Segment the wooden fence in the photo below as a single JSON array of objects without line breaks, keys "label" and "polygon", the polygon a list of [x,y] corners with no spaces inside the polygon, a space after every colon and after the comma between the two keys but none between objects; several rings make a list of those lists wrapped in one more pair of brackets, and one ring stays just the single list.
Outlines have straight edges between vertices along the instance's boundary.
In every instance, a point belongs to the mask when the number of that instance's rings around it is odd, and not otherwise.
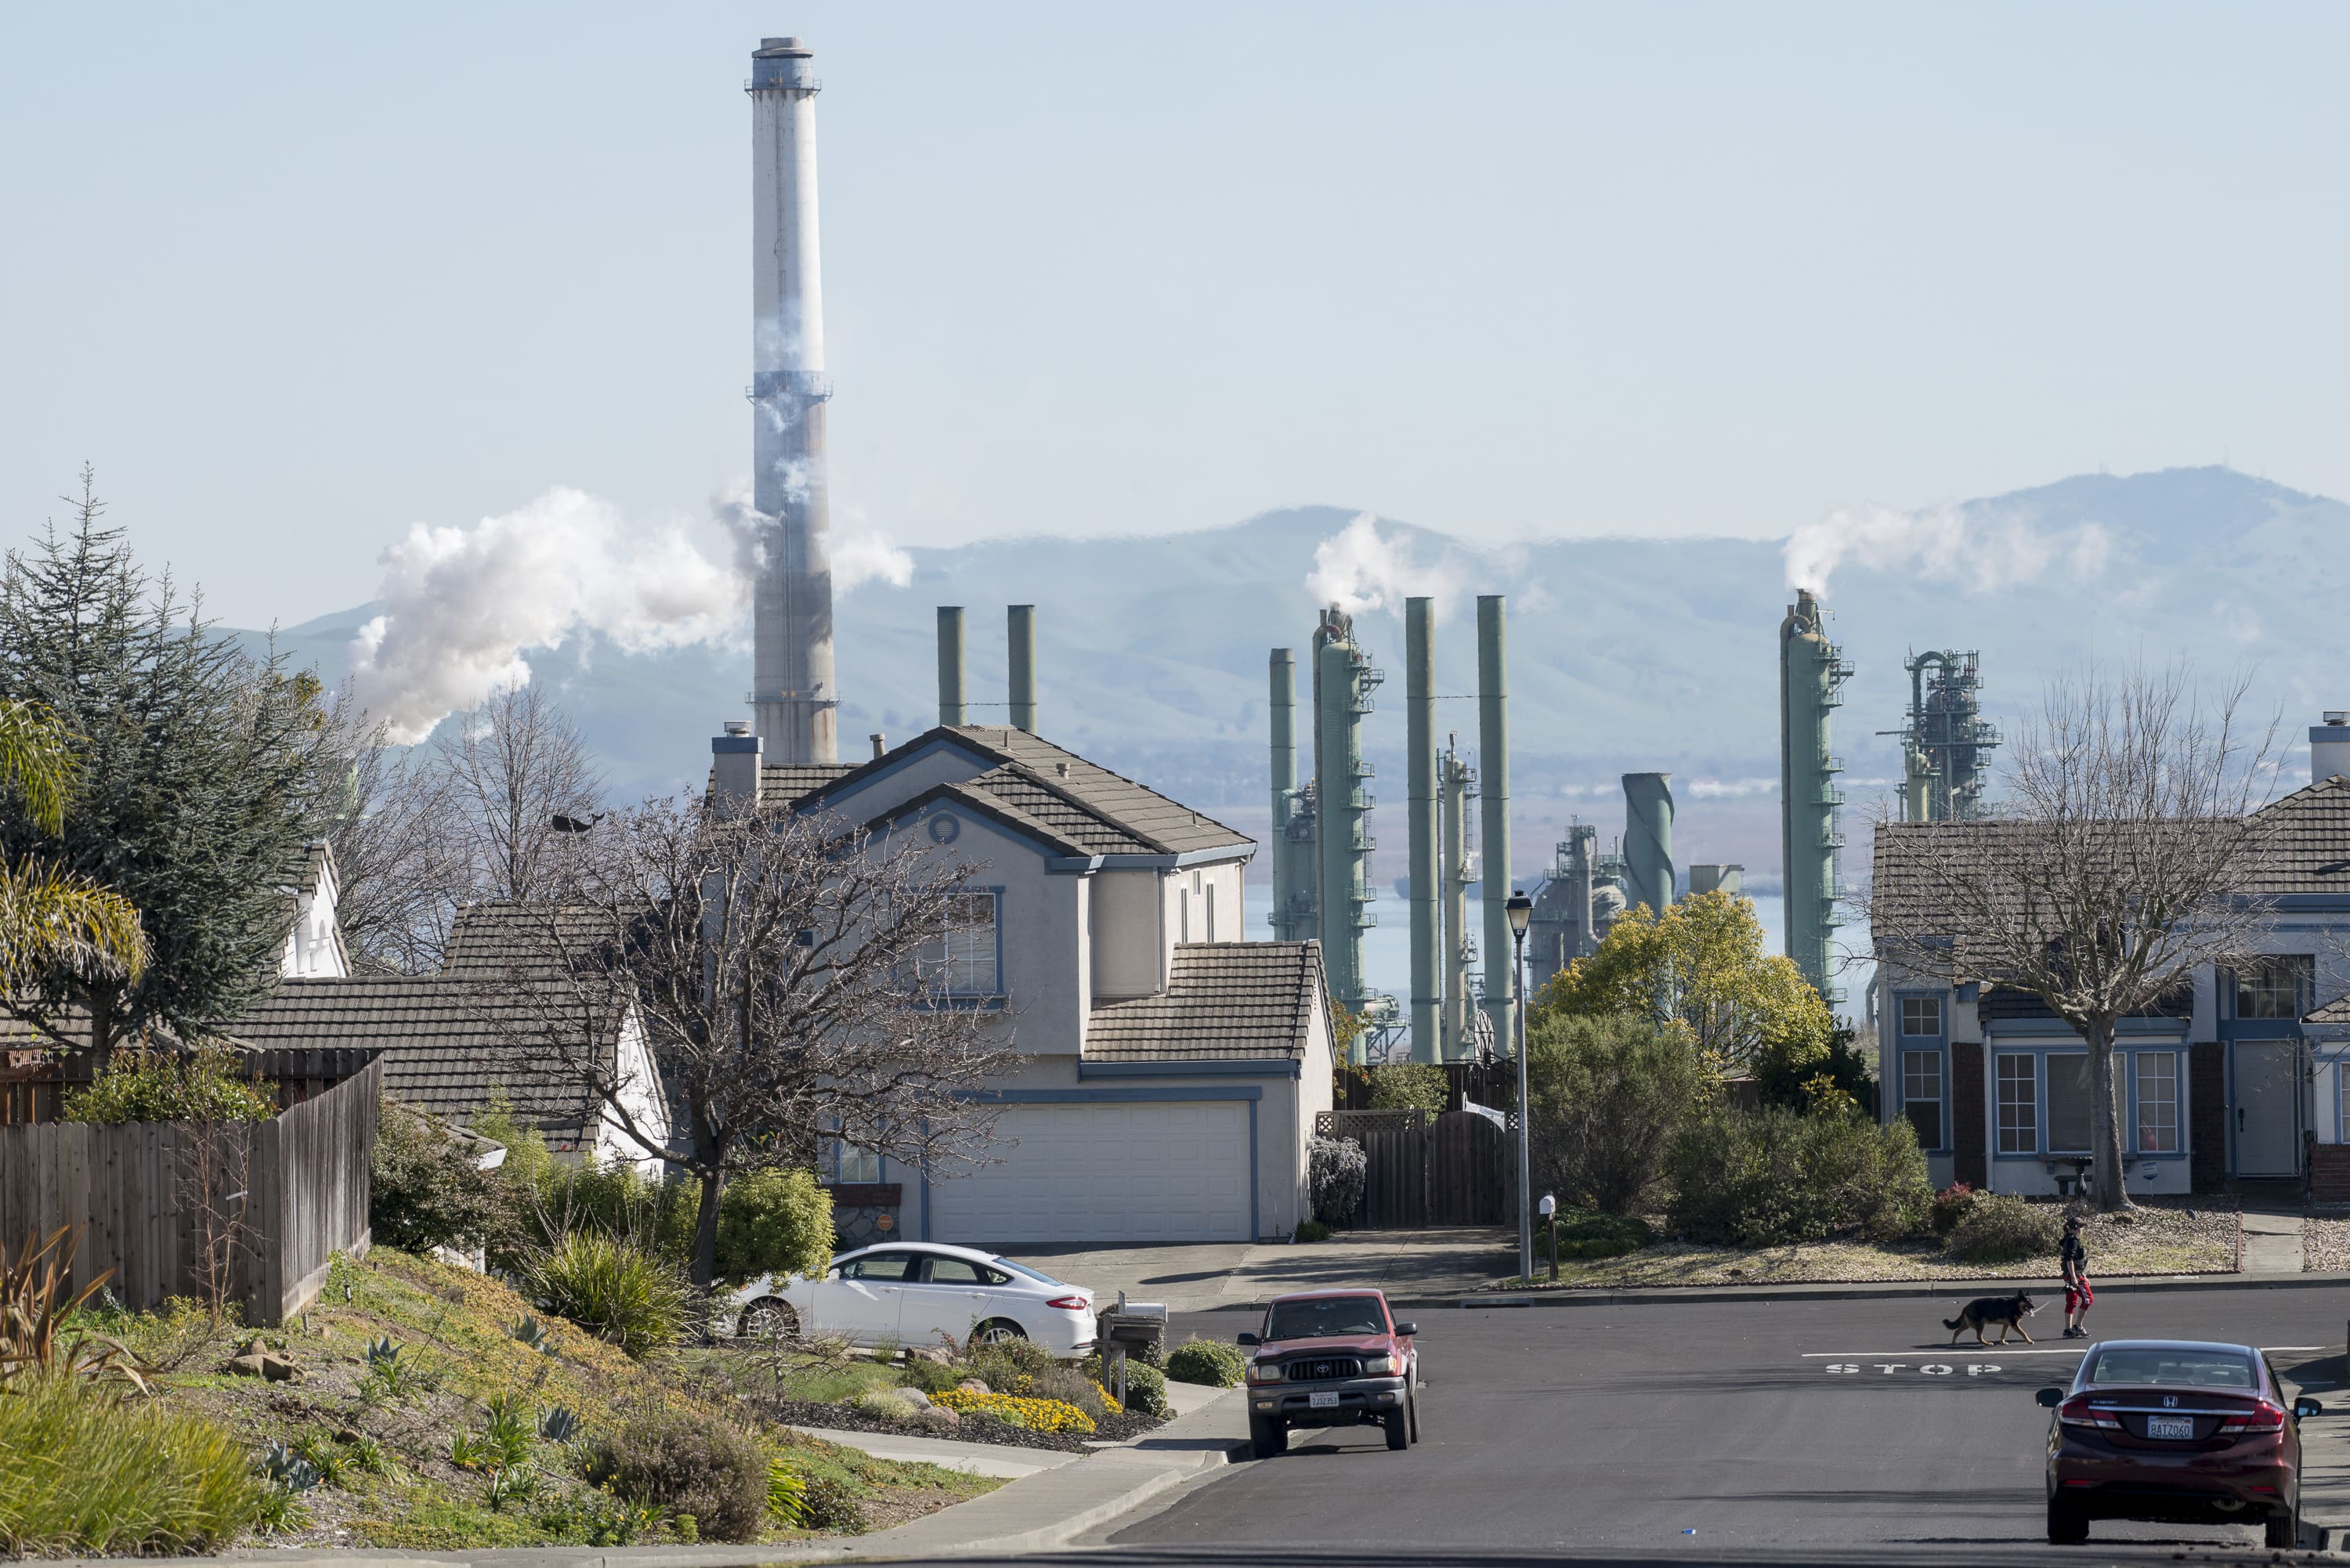
[{"label": "wooden fence", "polygon": [[[110,1126],[25,1119],[0,1126],[0,1251],[11,1252],[63,1227],[81,1231],[73,1272],[78,1285],[110,1269],[108,1287],[126,1306],[147,1311],[176,1294],[203,1298],[215,1290],[241,1304],[249,1324],[275,1324],[306,1305],[324,1284],[333,1251],[360,1254],[369,1247],[369,1170],[376,1136],[382,1069],[370,1051],[259,1053],[296,1071],[279,1081],[281,1112],[264,1123],[137,1123]],[[26,1096],[35,1103],[91,1075],[88,1064],[69,1062]]]},{"label": "wooden fence", "polygon": [[1363,1146],[1367,1159],[1364,1198],[1346,1223],[1352,1229],[1390,1229],[1491,1225],[1503,1222],[1509,1211],[1511,1167],[1504,1156],[1507,1140],[1501,1127],[1473,1113],[1454,1109],[1430,1119],[1423,1109],[1343,1110],[1317,1115],[1315,1130],[1320,1136],[1350,1138]]},{"label": "wooden fence", "polygon": [[[102,1069],[109,1052],[9,1049],[0,1052],[0,1126],[57,1121],[62,1116],[66,1099],[73,1090],[87,1087]],[[313,1098],[359,1073],[377,1054],[365,1047],[324,1049],[275,1049],[238,1053],[236,1059],[248,1079],[274,1092],[281,1111]]]}]

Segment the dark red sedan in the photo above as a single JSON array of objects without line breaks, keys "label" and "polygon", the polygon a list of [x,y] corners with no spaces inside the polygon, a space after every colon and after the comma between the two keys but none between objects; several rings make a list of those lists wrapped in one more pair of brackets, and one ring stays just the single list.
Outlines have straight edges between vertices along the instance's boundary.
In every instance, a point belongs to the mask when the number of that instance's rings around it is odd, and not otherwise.
[{"label": "dark red sedan", "polygon": [[2069,1388],[2043,1388],[2038,1402],[2055,1412],[2048,1438],[2047,1534],[2050,1542],[2084,1542],[2093,1519],[2126,1519],[2192,1523],[2264,1523],[2267,1546],[2289,1548],[2296,1544],[2302,1448],[2297,1422],[2324,1409],[2314,1398],[2289,1399],[2266,1355],[2252,1346],[2184,1341],[2125,1340],[2093,1344]]},{"label": "dark red sedan", "polygon": [[1355,1289],[1303,1293],[1277,1297],[1268,1305],[1262,1334],[1241,1334],[1237,1343],[1257,1349],[1247,1369],[1245,1384],[1253,1454],[1263,1459],[1284,1451],[1289,1429],[1362,1424],[1382,1425],[1389,1449],[1402,1449],[1418,1438],[1416,1324],[1395,1322],[1382,1293],[1377,1290]]}]

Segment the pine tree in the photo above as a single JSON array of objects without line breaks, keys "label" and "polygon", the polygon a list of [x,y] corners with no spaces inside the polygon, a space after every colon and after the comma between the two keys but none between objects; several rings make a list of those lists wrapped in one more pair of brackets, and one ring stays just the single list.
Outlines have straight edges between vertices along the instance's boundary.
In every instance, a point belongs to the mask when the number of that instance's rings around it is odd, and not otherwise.
[{"label": "pine tree", "polygon": [[109,1047],[160,1025],[191,1040],[215,1032],[274,983],[292,907],[287,892],[307,842],[322,835],[343,783],[316,678],[288,671],[274,650],[256,659],[203,619],[200,601],[182,606],[168,576],[150,581],[103,514],[87,469],[72,526],[62,535],[52,526],[28,552],[10,552],[0,582],[0,698],[40,704],[68,729],[79,767],[70,808],[54,831],[25,815],[0,819],[0,849],[11,862],[26,854],[121,895],[140,911],[151,955],[143,971],[104,972],[55,963],[0,1001],[0,1009],[53,1037],[71,1010],[88,1010],[93,1044]]}]

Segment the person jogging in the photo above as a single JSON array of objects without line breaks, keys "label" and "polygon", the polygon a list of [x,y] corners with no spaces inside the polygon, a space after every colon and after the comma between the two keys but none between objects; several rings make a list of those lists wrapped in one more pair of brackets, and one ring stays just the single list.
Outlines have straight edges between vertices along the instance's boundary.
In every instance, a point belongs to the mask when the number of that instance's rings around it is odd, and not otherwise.
[{"label": "person jogging", "polygon": [[2066,1324],[2062,1337],[2087,1337],[2083,1322],[2095,1297],[2087,1273],[2087,1255],[2081,1239],[2082,1221],[2076,1215],[2066,1218],[2058,1253],[2064,1284]]}]

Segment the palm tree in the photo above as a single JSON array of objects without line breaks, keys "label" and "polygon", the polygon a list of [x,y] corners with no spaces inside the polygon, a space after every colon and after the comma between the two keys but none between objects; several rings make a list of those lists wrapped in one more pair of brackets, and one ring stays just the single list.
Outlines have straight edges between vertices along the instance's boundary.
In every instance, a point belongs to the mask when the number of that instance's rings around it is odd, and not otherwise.
[{"label": "palm tree", "polygon": [[[139,912],[128,900],[88,879],[28,854],[14,865],[0,860],[0,990],[14,991],[30,985],[43,971],[62,965],[81,971],[137,977],[148,960],[148,946]],[[67,803],[76,771],[65,728],[48,710],[29,702],[0,700],[0,785],[37,830],[53,835],[62,830]]]}]

